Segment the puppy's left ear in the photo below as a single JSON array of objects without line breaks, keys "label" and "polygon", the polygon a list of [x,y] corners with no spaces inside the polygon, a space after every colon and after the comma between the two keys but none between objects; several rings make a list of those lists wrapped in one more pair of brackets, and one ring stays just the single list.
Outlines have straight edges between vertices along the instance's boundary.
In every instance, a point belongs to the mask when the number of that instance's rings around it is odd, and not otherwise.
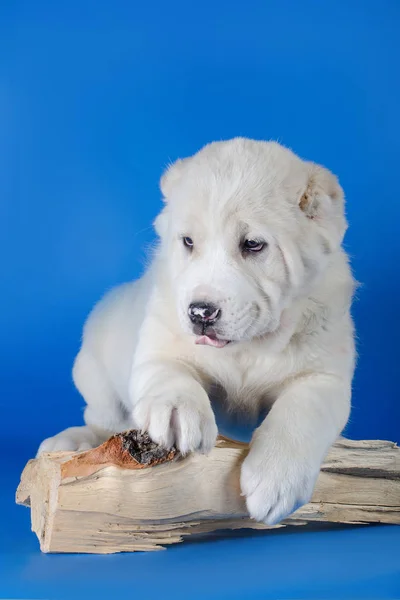
[{"label": "puppy's left ear", "polygon": [[299,206],[307,218],[314,222],[322,231],[326,240],[329,244],[331,251],[338,247],[342,242],[347,227],[347,223],[344,212],[344,194],[336,176],[332,174],[329,170],[319,165],[310,162],[306,164],[308,175],[308,180],[306,188],[300,196],[299,201]]}]

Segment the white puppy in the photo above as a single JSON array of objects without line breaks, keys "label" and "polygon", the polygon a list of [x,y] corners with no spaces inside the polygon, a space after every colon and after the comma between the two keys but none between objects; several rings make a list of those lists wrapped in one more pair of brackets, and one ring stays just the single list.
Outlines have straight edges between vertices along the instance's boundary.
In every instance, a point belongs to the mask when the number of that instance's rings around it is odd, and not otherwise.
[{"label": "white puppy", "polygon": [[341,245],[346,227],[343,192],[335,177],[326,169],[301,159],[276,143],[239,139],[209,144],[194,156],[174,163],[160,180],[166,205],[154,224],[161,240],[150,269],[141,280],[114,289],[94,308],[84,328],[83,343],[73,369],[74,382],[87,403],[84,427],[71,428],[43,442],[38,452],[62,449],[77,450],[97,445],[112,433],[132,427],[147,429],[154,440],[166,446],[176,444],[183,453],[194,451],[208,452],[215,443],[217,429],[209,398],[212,385],[224,389],[229,407],[252,410],[270,408],[268,416],[254,434],[250,452],[242,467],[241,484],[251,517],[271,525],[310,499],[322,460],[348,420],[354,360],[353,327],[349,310],[355,284]]}]

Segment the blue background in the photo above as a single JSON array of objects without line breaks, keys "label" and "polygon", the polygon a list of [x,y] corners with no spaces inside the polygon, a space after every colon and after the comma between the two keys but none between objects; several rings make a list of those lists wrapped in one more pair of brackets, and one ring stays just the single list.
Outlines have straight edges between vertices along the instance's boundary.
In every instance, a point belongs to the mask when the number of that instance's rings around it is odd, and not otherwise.
[{"label": "blue background", "polygon": [[324,164],[338,174],[347,196],[350,227],[346,240],[356,277],[363,283],[353,310],[358,334],[359,363],[354,384],[354,406],[347,433],[350,437],[400,439],[400,407],[397,382],[399,322],[400,207],[398,185],[400,125],[399,43],[400,3],[395,0],[210,1],[135,2],[110,0],[60,2],[4,0],[0,3],[0,279],[1,383],[0,456],[6,459],[1,506],[0,597],[57,597],[88,588],[148,584],[152,591],[183,598],[185,581],[194,597],[244,598],[400,597],[400,567],[394,547],[400,543],[398,529],[381,527],[327,532],[243,536],[217,542],[192,543],[159,554],[112,557],[41,557],[28,525],[28,511],[12,505],[20,470],[43,438],[82,420],[82,402],[72,385],[70,371],[85,316],[105,289],[141,274],[146,260],[146,248],[154,239],[151,223],[161,206],[158,179],[167,161],[190,154],[211,140],[242,136],[279,140],[306,158]]}]

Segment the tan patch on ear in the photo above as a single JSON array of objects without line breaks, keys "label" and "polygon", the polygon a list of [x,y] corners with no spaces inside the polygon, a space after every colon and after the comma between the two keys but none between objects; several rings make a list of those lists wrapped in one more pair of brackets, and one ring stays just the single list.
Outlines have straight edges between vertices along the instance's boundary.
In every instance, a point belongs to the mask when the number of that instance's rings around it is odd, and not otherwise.
[{"label": "tan patch on ear", "polygon": [[301,210],[306,211],[307,207],[308,207],[310,202],[310,198],[307,190],[302,196],[299,203]]},{"label": "tan patch on ear", "polygon": [[308,187],[301,197],[299,202],[299,206],[301,210],[305,213],[308,218],[313,219],[314,219],[315,216],[312,211],[312,201],[313,199],[312,194],[310,190],[310,183]]}]

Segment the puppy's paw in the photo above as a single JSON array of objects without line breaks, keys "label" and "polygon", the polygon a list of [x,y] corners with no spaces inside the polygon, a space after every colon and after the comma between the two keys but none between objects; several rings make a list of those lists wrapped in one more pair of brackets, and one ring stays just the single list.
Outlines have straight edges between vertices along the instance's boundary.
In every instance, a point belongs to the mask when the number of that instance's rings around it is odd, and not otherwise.
[{"label": "puppy's paw", "polygon": [[52,437],[45,439],[40,445],[36,456],[38,456],[43,453],[58,451],[84,451],[95,447],[101,442],[94,433],[86,425],[81,427],[72,427],[67,429]]},{"label": "puppy's paw", "polygon": [[174,446],[178,448],[183,455],[193,451],[207,453],[214,447],[217,435],[217,428],[214,415],[208,400],[187,393],[171,395],[166,392],[162,395],[142,398],[135,406],[133,415],[135,426],[144,431],[148,431],[149,435],[154,441],[167,448]]},{"label": "puppy's paw", "polygon": [[247,509],[251,517],[268,525],[275,525],[310,500],[312,495],[316,479],[319,473],[320,463],[314,459],[297,455],[273,437],[255,440],[242,466],[241,475],[241,489],[246,498]]}]

